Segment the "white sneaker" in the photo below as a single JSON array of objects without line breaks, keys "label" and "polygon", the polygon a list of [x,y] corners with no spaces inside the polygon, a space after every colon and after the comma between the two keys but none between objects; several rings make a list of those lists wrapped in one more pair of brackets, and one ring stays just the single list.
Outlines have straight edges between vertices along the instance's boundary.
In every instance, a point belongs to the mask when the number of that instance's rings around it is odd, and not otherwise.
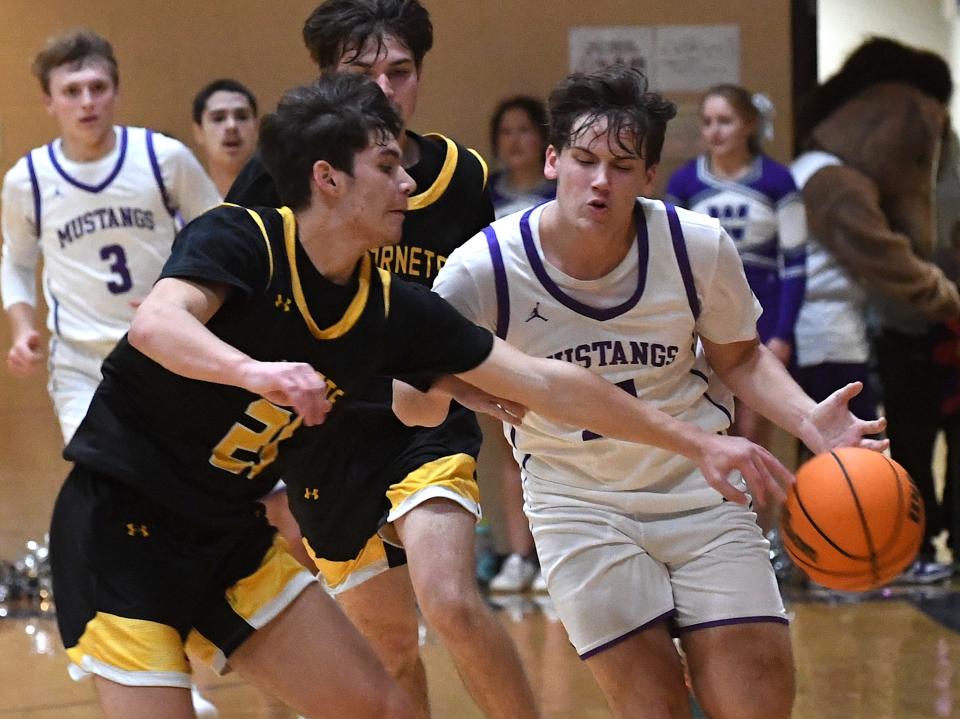
[{"label": "white sneaker", "polygon": [[517,553],[512,553],[507,558],[497,575],[490,581],[489,588],[490,592],[523,592],[529,587],[538,571],[536,566]]},{"label": "white sneaker", "polygon": [[193,707],[198,719],[217,719],[219,714],[218,710],[214,704],[200,694],[199,690],[195,685],[191,687],[191,695]]}]

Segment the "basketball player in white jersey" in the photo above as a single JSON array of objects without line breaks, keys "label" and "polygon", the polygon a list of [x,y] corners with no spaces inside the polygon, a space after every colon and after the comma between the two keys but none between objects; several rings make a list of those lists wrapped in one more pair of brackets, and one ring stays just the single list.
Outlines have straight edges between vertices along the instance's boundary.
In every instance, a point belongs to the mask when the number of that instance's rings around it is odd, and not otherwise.
[{"label": "basketball player in white jersey", "polygon": [[49,310],[47,324],[51,334],[48,386],[66,442],[82,420],[100,378],[100,364],[127,329],[137,303],[149,292],[171,250],[177,212],[187,221],[219,203],[219,193],[189,150],[177,141],[146,129],[113,125],[118,89],[118,67],[109,41],[89,31],[76,31],[51,39],[35,59],[32,69],[42,85],[44,106],[59,125],[60,136],[47,145],[33,149],[5,175],[2,196],[3,243],[0,288],[13,339],[6,362],[12,374],[25,378],[38,370],[44,358],[35,317],[36,298],[35,267],[43,255],[43,290]]},{"label": "basketball player in white jersey", "polygon": [[[731,421],[730,410],[707,393],[709,371],[695,350],[699,339],[709,365],[740,398],[819,452],[850,443],[881,450],[886,444],[862,438],[881,429],[884,421],[864,422],[848,412],[847,402],[861,387],[852,383],[818,406],[799,389],[773,354],[758,342],[755,324],[761,309],[750,291],[735,246],[716,220],[637,196],[654,178],[667,121],[675,115],[675,105],[648,91],[646,78],[637,70],[617,66],[588,75],[571,75],[550,96],[551,144],[546,154],[545,175],[558,181],[557,200],[498,220],[451,255],[433,288],[468,317],[529,354],[581,365],[648,403],[681,428],[676,438],[655,438],[647,446],[620,442],[531,412],[507,433],[523,471],[525,506],[552,599],[578,653],[585,659],[617,717],[671,719],[691,716],[688,696],[670,631],[679,631],[697,697],[707,715],[715,718],[784,719],[790,715],[794,692],[794,672],[786,617],[763,538],[749,503],[782,494],[768,466],[736,465],[721,457],[746,439],[723,436]],[[398,384],[397,407],[402,415],[407,389]]]}]

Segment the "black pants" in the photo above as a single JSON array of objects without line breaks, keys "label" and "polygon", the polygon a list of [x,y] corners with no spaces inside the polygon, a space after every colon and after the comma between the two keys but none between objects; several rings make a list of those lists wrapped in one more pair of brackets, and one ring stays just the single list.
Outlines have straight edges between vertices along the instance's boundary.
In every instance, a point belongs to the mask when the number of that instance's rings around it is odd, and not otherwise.
[{"label": "black pants", "polygon": [[937,536],[944,527],[943,509],[936,499],[932,466],[934,443],[941,424],[941,408],[943,397],[943,371],[933,360],[934,335],[931,331],[917,336],[886,329],[873,340],[883,390],[882,396],[892,457],[905,468],[916,484],[924,501],[927,520],[924,539],[919,553],[926,558],[932,558],[934,553],[932,538]]}]

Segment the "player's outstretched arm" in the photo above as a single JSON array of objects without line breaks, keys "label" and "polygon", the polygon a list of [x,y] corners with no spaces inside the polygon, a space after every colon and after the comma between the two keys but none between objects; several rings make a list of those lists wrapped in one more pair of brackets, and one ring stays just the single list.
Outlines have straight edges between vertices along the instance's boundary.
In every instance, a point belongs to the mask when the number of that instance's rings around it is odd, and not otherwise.
[{"label": "player's outstretched arm", "polygon": [[437,426],[445,420],[449,411],[450,400],[455,399],[462,405],[476,412],[487,414],[500,421],[515,425],[519,425],[526,411],[526,407],[502,398],[493,396],[455,376],[443,376],[435,381],[429,391],[423,393],[399,380],[394,380],[393,411],[400,421],[409,426]]},{"label": "player's outstretched arm", "polygon": [[693,424],[679,420],[634,397],[583,368],[558,360],[531,357],[497,339],[492,351],[482,364],[457,376],[495,396],[505,397],[553,420],[593,431],[606,437],[656,446],[689,458],[697,464],[710,484],[728,499],[742,503],[747,501],[745,495],[727,481],[732,472],[740,471],[753,497],[762,502],[769,495],[783,498],[783,487],[794,481],[790,472],[766,450],[744,439],[712,434]]},{"label": "player's outstretched arm", "polygon": [[701,337],[708,362],[735,395],[753,409],[805,443],[815,454],[844,446],[858,446],[881,451],[889,445],[888,440],[875,440],[864,436],[881,432],[886,425],[885,419],[867,421],[857,418],[848,409],[848,402],[862,390],[861,382],[848,384],[819,404],[815,403],[797,384],[783,365],[770,351],[755,340],[725,344],[718,344]]},{"label": "player's outstretched arm", "polygon": [[278,405],[291,407],[310,425],[322,423],[330,408],[326,395],[327,388],[324,378],[308,364],[291,362],[259,362],[217,337],[204,325],[223,304],[229,290],[226,285],[204,284],[176,278],[164,278],[157,283],[136,312],[128,336],[130,344],[170,371],[189,378],[240,387],[262,396]]}]

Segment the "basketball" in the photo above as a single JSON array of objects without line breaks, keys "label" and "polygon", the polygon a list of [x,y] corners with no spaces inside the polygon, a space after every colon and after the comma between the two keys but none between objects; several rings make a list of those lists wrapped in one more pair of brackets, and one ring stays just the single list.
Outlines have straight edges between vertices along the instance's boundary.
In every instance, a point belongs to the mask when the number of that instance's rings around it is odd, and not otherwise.
[{"label": "basketball", "polygon": [[781,532],[784,545],[792,560],[815,582],[832,589],[848,591],[864,591],[884,585],[900,574],[913,560],[922,540],[925,520],[923,503],[918,490],[903,467],[880,453],[860,448],[842,448],[815,456],[800,467],[783,509]]}]

